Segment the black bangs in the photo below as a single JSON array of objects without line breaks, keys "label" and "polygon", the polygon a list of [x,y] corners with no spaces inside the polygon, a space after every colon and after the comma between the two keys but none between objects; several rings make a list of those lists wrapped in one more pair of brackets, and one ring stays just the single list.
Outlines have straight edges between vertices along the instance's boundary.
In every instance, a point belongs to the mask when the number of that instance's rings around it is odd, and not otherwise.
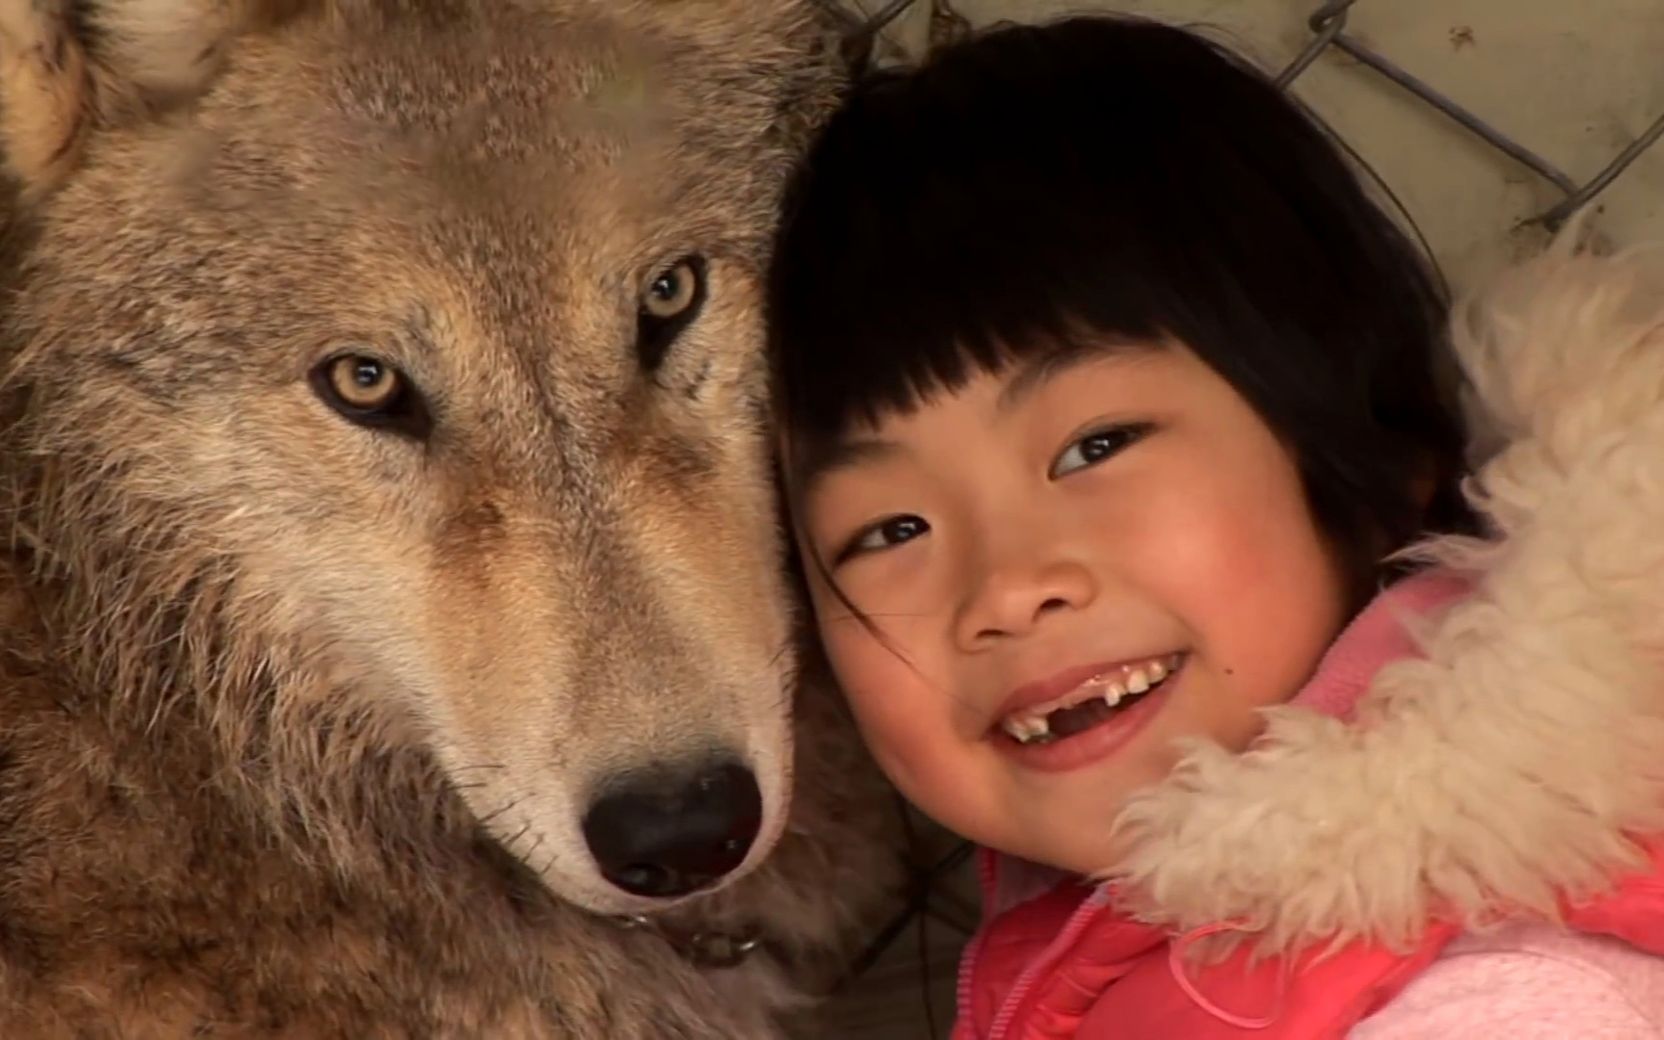
[{"label": "black bangs", "polygon": [[1077,17],[1044,25],[1001,27],[940,51],[918,70],[882,72],[857,85],[819,138],[789,195],[769,291],[777,400],[796,450],[814,454],[858,422],[871,422],[1038,351],[1102,341],[1180,340],[1234,387],[1296,451],[1319,518],[1347,529],[1347,514],[1365,510],[1397,537],[1427,519],[1407,490],[1423,467],[1446,511],[1460,466],[1462,431],[1434,376],[1443,344],[1444,301],[1414,246],[1368,197],[1324,130],[1261,73],[1197,35],[1155,23],[1120,17]]}]

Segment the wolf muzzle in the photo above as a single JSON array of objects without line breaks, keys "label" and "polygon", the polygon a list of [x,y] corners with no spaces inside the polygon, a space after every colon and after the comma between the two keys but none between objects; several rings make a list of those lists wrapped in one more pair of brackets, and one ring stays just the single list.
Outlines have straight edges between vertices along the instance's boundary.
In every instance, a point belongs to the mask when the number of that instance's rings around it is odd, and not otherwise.
[{"label": "wolf muzzle", "polygon": [[587,844],[607,882],[633,895],[660,898],[680,897],[713,884],[742,864],[759,831],[762,818],[762,797],[753,771],[726,756],[687,767],[660,767],[626,773],[607,781],[583,818],[582,829]]}]

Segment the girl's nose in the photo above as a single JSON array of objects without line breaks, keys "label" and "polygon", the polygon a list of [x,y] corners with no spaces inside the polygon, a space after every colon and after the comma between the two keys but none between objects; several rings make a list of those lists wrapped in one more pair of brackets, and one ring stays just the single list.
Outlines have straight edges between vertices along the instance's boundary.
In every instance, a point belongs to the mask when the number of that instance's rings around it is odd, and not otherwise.
[{"label": "girl's nose", "polygon": [[1041,561],[1031,557],[1024,562],[1014,560],[997,567],[990,567],[968,591],[955,622],[957,642],[967,651],[979,650],[1005,639],[1024,636],[1035,630],[1049,616],[1083,608],[1096,596],[1096,583],[1092,572],[1079,561],[1056,558]]}]

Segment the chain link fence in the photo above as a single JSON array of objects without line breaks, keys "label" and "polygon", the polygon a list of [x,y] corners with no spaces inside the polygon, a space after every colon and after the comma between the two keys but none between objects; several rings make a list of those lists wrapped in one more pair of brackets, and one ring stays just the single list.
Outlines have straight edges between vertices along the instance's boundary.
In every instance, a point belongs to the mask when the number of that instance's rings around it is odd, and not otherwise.
[{"label": "chain link fence", "polygon": [[[1338,51],[1393,83],[1443,118],[1451,121],[1554,188],[1562,197],[1558,202],[1520,222],[1521,226],[1537,225],[1552,233],[1621,177],[1642,154],[1664,136],[1664,110],[1589,180],[1580,182],[1525,143],[1500,131],[1490,122],[1406,69],[1392,58],[1348,30],[1348,20],[1354,8],[1366,0],[1325,0],[1310,15],[1306,23],[1312,37],[1299,54],[1275,76],[1279,86],[1288,89],[1327,51]],[[845,50],[854,67],[861,68],[877,60],[906,60],[904,51],[885,32],[916,8],[928,7],[927,45],[932,48],[969,34],[973,26],[954,6],[954,0],[826,0],[820,1],[846,23]],[[1658,76],[1664,81],[1663,65]]]},{"label": "chain link fence", "polygon": [[1504,134],[1478,116],[1345,31],[1349,14],[1360,0],[1326,0],[1307,21],[1314,38],[1277,77],[1278,85],[1286,89],[1329,48],[1335,48],[1374,70],[1559,189],[1565,199],[1527,221],[1554,230],[1613,183],[1648,148],[1664,135],[1664,112],[1590,180],[1581,184],[1525,145]]}]

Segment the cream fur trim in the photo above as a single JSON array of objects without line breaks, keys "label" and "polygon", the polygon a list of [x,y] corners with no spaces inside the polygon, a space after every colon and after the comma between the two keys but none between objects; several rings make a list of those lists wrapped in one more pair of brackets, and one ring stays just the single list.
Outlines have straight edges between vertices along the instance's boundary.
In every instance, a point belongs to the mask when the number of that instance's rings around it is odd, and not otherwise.
[{"label": "cream fur trim", "polygon": [[1427,659],[1393,663],[1376,676],[1351,726],[1297,707],[1271,708],[1265,737],[1245,755],[1196,744],[1169,779],[1133,800],[1116,823],[1127,853],[1106,876],[1122,882],[1131,909],[1147,920],[1184,929],[1223,920],[1241,920],[1267,953],[1313,938],[1371,936],[1399,946],[1439,907],[1451,908],[1474,927],[1508,906],[1554,914],[1555,892],[1592,893],[1639,855],[1624,833],[1664,831],[1664,249],[1603,258],[1575,251],[1568,233],[1544,256],[1520,266],[1457,310],[1454,338],[1478,414],[1502,447],[1480,467],[1469,493],[1497,534],[1495,540],[1438,539],[1415,553],[1476,574],[1477,594],[1418,627]]}]

